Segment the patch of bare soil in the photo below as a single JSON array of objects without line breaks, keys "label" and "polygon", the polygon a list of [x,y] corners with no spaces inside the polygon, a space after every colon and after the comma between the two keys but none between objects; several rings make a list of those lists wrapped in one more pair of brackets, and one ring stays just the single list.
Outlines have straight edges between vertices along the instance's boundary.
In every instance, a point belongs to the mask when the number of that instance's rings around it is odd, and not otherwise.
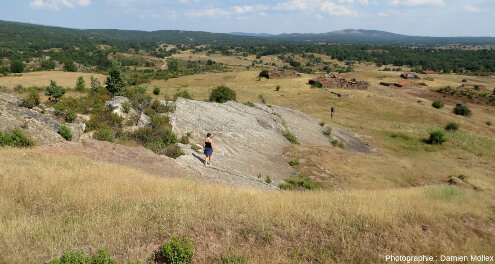
[{"label": "patch of bare soil", "polygon": [[160,177],[173,178],[184,178],[191,174],[180,166],[171,158],[165,156],[157,155],[152,151],[142,147],[131,147],[102,141],[92,140],[84,140],[80,142],[64,142],[36,147],[47,152],[52,152],[73,155],[80,155],[94,160],[117,164],[123,166],[143,171]]}]

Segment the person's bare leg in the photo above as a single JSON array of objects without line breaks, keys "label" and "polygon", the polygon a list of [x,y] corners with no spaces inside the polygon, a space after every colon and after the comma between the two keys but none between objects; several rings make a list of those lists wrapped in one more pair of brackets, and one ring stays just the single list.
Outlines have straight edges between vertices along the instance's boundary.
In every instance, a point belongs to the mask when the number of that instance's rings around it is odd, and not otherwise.
[{"label": "person's bare leg", "polygon": [[210,155],[209,158],[209,165],[212,165],[212,155]]},{"label": "person's bare leg", "polygon": [[204,163],[205,167],[207,164],[208,156],[205,156]]}]

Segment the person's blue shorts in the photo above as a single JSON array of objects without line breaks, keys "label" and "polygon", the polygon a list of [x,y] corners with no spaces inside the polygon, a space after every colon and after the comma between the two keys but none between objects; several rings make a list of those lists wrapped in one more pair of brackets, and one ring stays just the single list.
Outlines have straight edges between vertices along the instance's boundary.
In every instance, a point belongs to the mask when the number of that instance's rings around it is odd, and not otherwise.
[{"label": "person's blue shorts", "polygon": [[210,148],[205,148],[204,150],[204,154],[207,156],[211,156],[213,152],[214,151]]}]

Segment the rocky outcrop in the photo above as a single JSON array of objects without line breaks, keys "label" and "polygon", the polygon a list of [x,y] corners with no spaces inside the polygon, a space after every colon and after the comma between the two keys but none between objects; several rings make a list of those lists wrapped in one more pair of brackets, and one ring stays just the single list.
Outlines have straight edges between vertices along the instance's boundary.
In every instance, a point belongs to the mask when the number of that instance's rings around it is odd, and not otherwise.
[{"label": "rocky outcrop", "polygon": [[[177,159],[178,162],[193,171],[216,182],[238,185],[255,186],[270,189],[274,188],[286,178],[296,173],[282,157],[283,150],[292,144],[284,137],[284,133],[289,132],[295,135],[301,145],[324,145],[331,146],[331,138],[324,133],[325,127],[321,126],[319,121],[299,111],[276,106],[269,107],[263,104],[255,104],[251,107],[231,101],[223,104],[195,101],[180,98],[176,101],[175,112],[170,114],[172,127],[175,133],[181,136],[189,132],[192,136],[192,144],[199,143],[201,147],[206,133],[212,133],[214,145],[213,166],[204,166],[202,162],[204,157],[201,149],[197,151],[191,149],[192,146],[184,145],[179,145],[186,154]],[[332,126],[332,131],[349,150],[371,152],[371,149],[357,138],[341,129]],[[270,185],[265,183],[267,176],[273,181]]]},{"label": "rocky outcrop", "polygon": [[71,129],[73,136],[73,141],[77,141],[84,131],[85,127],[84,122],[78,120],[73,123],[69,124],[47,111],[43,111],[40,107],[38,110],[19,107],[21,100],[15,96],[4,93],[0,93],[0,131],[11,131],[16,128],[21,129],[23,133],[34,140],[39,145],[66,141],[57,133],[60,125],[64,124]]}]

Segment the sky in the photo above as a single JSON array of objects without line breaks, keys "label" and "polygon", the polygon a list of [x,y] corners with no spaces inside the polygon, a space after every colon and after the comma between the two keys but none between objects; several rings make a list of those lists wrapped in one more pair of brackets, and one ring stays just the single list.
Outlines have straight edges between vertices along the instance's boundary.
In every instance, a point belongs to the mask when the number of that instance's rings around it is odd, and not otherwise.
[{"label": "sky", "polygon": [[0,20],[23,22],[54,26],[84,29],[126,29],[151,31],[172,29],[217,32],[239,32],[279,34],[284,33],[319,33],[345,29],[367,29],[380,30],[407,35],[424,36],[495,36],[495,0],[250,0],[77,0],[0,0],[2,8],[0,10]]}]

